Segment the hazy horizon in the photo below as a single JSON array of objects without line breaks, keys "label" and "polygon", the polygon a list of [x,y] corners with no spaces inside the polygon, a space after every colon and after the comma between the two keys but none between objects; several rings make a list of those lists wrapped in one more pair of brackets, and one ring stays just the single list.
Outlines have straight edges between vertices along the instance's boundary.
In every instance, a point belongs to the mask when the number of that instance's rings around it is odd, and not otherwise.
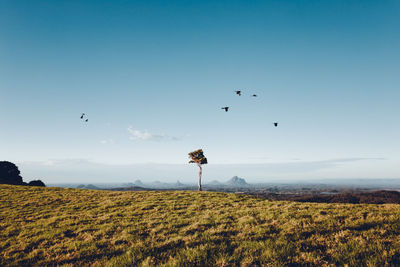
[{"label": "hazy horizon", "polygon": [[[133,182],[138,179],[145,183],[157,181],[166,182],[174,182],[197,183],[198,166],[191,164],[167,164],[153,163],[131,164],[106,164],[79,159],[75,160],[57,160],[42,162],[22,162],[18,164],[22,176],[29,180],[40,179],[47,183],[116,183]],[[350,171],[356,166],[363,165],[363,161],[373,162],[377,161],[384,165],[387,164],[385,159],[351,158],[322,161],[313,161],[307,162],[295,160],[289,162],[254,164],[211,164],[203,166],[203,182],[207,183],[213,180],[225,181],[234,176],[245,178],[247,182],[254,183],[267,183],[273,181],[307,181],[327,179],[396,179],[400,177],[392,176],[383,177],[379,175],[379,170],[374,170],[374,168],[366,169],[361,177],[358,172]],[[348,177],[340,177],[344,173],[348,173]]]}]

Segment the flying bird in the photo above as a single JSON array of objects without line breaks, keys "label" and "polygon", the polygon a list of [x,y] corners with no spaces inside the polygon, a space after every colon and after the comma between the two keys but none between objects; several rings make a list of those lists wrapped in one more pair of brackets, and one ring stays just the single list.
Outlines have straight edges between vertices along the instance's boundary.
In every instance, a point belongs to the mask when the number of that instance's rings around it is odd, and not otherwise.
[{"label": "flying bird", "polygon": [[83,112],[80,118],[83,119],[84,115],[85,117],[85,112],[84,114]]},{"label": "flying bird", "polygon": [[274,126],[277,127],[278,126],[278,122],[274,122]]},{"label": "flying bird", "polygon": [[227,113],[229,108],[230,107],[223,107],[220,109],[224,109]]},{"label": "flying bird", "polygon": [[241,91],[235,91],[237,95],[241,96]]}]

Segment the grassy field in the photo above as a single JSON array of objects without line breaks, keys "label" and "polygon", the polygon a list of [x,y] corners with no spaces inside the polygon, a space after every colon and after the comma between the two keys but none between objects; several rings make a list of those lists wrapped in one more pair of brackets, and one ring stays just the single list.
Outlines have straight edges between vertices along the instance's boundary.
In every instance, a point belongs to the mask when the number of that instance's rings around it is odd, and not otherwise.
[{"label": "grassy field", "polygon": [[391,266],[400,264],[400,205],[392,204],[379,205],[359,204],[325,204],[262,200],[248,196],[223,193],[178,191],[146,192],[116,192],[88,190],[15,186],[0,185],[0,266],[49,265],[140,266],[288,266],[304,265],[321,266],[337,265],[362,266]]}]

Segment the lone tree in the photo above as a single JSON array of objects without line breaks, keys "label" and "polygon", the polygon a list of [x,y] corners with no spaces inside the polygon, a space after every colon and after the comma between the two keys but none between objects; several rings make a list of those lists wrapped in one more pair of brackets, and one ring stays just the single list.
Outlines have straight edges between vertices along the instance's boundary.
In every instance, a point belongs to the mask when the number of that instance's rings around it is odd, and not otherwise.
[{"label": "lone tree", "polygon": [[202,169],[201,165],[203,164],[207,164],[207,158],[204,156],[203,151],[202,149],[198,149],[198,150],[191,152],[188,154],[191,159],[189,162],[190,163],[196,163],[199,167],[200,168],[199,172],[198,191],[202,191],[201,183]]}]

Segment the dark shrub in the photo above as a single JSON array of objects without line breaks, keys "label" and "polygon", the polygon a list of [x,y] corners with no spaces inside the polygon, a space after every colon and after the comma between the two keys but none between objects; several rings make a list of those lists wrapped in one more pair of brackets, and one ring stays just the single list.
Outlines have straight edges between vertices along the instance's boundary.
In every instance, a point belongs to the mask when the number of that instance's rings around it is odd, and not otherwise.
[{"label": "dark shrub", "polygon": [[35,180],[31,181],[27,184],[30,186],[41,186],[45,187],[45,184],[40,180]]},{"label": "dark shrub", "polygon": [[20,176],[20,172],[17,166],[14,164],[10,162],[6,161],[0,161],[0,184],[21,185],[27,185],[23,181],[22,177]]}]

